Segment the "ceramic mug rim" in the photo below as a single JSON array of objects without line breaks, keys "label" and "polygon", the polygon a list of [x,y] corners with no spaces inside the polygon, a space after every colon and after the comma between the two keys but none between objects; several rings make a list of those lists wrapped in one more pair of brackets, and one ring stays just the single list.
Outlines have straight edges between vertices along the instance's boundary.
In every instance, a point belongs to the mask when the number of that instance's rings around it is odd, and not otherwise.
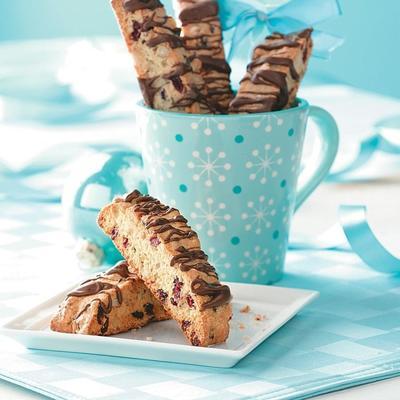
[{"label": "ceramic mug rim", "polygon": [[155,114],[168,118],[177,118],[196,119],[200,118],[209,117],[221,119],[231,119],[235,118],[246,119],[257,118],[255,117],[274,115],[281,115],[300,111],[305,109],[309,107],[309,103],[305,99],[301,98],[296,98],[297,106],[277,111],[255,113],[243,114],[197,114],[177,112],[158,110],[152,108],[144,104],[143,100],[141,100],[136,103],[136,107]]}]

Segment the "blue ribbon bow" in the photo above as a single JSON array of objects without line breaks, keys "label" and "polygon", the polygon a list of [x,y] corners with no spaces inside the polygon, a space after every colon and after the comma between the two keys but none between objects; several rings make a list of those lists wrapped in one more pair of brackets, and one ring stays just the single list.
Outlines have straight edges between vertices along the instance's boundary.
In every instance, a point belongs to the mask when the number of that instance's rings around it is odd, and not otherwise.
[{"label": "blue ribbon bow", "polygon": [[[243,42],[245,38],[251,36],[254,44],[260,43],[265,36],[277,31],[286,34],[292,32],[301,30],[327,20],[333,17],[341,15],[341,11],[338,0],[290,0],[284,4],[271,10],[271,6],[265,4],[259,0],[218,0],[220,11],[220,17],[222,28],[230,39],[230,47],[228,52],[228,61],[230,61],[237,52],[239,44]],[[313,55],[322,58],[328,58],[331,52],[343,43],[343,39],[334,35],[319,31],[314,29],[313,36],[314,46]],[[247,49],[253,47],[246,44]]]}]

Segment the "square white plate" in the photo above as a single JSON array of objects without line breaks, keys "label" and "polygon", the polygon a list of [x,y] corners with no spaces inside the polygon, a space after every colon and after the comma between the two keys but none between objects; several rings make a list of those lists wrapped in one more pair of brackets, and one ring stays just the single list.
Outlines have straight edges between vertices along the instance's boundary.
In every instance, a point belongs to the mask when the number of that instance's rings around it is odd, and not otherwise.
[{"label": "square white plate", "polygon": [[[312,291],[271,286],[234,283],[229,283],[233,298],[233,312],[230,335],[226,343],[205,348],[192,346],[187,343],[176,323],[172,320],[152,323],[141,329],[107,337],[82,335],[53,332],[48,328],[51,317],[68,292],[72,290],[76,285],[62,292],[11,320],[0,329],[0,333],[8,336],[18,341],[28,348],[97,354],[173,362],[218,367],[232,367],[289,320],[305,306],[318,296],[318,292]],[[248,304],[251,312],[245,313],[239,311]],[[261,320],[257,320],[256,315],[262,316]]]}]

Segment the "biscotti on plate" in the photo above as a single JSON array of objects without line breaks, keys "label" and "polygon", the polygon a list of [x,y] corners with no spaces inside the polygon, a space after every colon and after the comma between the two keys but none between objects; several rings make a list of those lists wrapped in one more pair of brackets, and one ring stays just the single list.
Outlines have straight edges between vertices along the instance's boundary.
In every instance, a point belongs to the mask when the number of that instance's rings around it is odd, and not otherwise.
[{"label": "biscotti on plate", "polygon": [[150,196],[145,196],[136,190],[123,198],[116,199],[101,210],[98,219],[99,226],[109,235],[128,263],[129,270],[135,273],[141,278],[152,293],[161,302],[168,314],[180,324],[182,330],[192,345],[203,346],[224,342],[229,334],[229,323],[232,313],[230,301],[231,296],[229,287],[220,283],[216,271],[207,260],[207,256],[201,249],[197,234],[187,224],[187,220],[175,209],[167,206]]},{"label": "biscotti on plate", "polygon": [[160,303],[151,293],[137,275],[128,270],[127,263],[122,261],[106,272],[92,279],[85,281],[77,288],[68,294],[66,298],[60,306],[58,311],[51,321],[50,326],[52,330],[67,333],[77,333],[91,335],[111,335],[142,327],[150,321],[170,319]]}]

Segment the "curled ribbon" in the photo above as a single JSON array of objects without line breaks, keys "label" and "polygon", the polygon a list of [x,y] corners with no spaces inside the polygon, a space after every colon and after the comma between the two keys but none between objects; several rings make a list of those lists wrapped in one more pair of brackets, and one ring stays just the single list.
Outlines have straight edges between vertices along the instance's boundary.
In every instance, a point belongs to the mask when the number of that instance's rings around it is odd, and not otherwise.
[{"label": "curled ribbon", "polygon": [[[228,61],[231,61],[237,51],[239,44],[243,42],[245,38],[252,34],[253,43],[259,43],[268,34],[278,31],[284,34],[301,30],[327,20],[333,17],[341,15],[341,10],[338,0],[290,0],[284,4],[271,10],[268,5],[256,0],[218,0],[220,11],[220,17],[222,28],[231,37],[230,42],[230,47],[228,52]],[[314,46],[313,51],[313,55],[322,58],[328,58],[331,52],[343,43],[343,39],[337,36],[320,31],[314,29],[313,36]],[[246,44],[246,48],[251,47]]]},{"label": "curled ribbon", "polygon": [[326,180],[329,182],[349,182],[348,175],[363,167],[372,157],[378,151],[388,154],[395,155],[400,155],[400,145],[393,142],[383,134],[377,133],[362,141],[359,147],[357,154],[353,160],[344,167],[339,170],[329,174]]},{"label": "curled ribbon", "polygon": [[342,227],[352,250],[368,265],[375,270],[386,273],[400,273],[400,259],[395,257],[380,243],[367,222],[366,207],[358,205],[342,205],[339,209],[339,215]]},{"label": "curled ribbon", "polygon": [[[366,263],[371,268],[379,272],[390,274],[396,274],[400,273],[400,259],[392,255],[381,243],[372,230],[367,219],[367,208],[363,205],[341,205],[339,208],[339,216],[340,224],[335,225],[322,234],[317,239],[296,241],[291,242],[289,248],[299,250],[323,250],[352,251]],[[344,235],[347,240],[347,244],[342,241],[338,229],[340,227]]]}]

